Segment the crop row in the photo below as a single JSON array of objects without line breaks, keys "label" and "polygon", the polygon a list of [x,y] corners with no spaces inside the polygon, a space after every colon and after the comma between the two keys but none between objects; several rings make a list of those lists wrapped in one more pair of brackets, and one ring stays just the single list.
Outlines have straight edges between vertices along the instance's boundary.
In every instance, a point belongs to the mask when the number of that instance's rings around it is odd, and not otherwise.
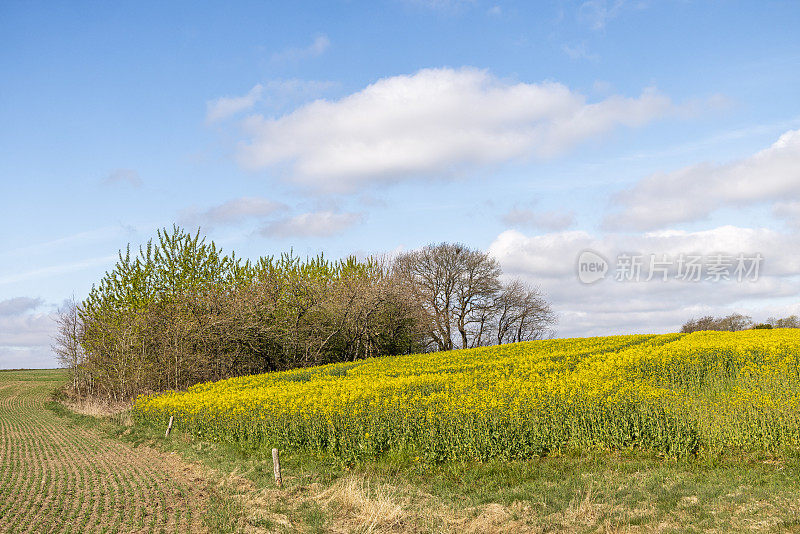
[{"label": "crop row", "polygon": [[186,487],[174,481],[159,462],[133,452],[126,446],[103,437],[89,429],[72,424],[46,407],[53,389],[64,379],[59,372],[44,373],[0,373],[0,532],[173,532],[189,531],[194,524]]}]

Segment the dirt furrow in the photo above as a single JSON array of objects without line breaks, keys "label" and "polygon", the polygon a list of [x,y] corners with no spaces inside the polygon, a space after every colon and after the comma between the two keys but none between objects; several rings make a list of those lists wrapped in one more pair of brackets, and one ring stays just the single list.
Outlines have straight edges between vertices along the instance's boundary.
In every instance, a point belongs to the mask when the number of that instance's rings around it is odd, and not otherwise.
[{"label": "dirt furrow", "polygon": [[86,427],[76,425],[47,408],[53,389],[59,385],[57,371],[0,372],[0,532],[197,532],[203,530],[197,519],[205,506],[204,491],[175,458],[145,447],[131,447]]}]

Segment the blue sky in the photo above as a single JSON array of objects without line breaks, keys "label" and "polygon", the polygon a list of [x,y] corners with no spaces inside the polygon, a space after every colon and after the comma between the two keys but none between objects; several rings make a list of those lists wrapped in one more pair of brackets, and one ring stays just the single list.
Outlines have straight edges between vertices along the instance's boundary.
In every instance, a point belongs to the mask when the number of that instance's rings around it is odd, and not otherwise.
[{"label": "blue sky", "polygon": [[[509,274],[542,286],[560,315],[560,336],[673,330],[691,315],[740,311],[757,319],[800,312],[799,260],[792,253],[800,221],[800,6],[797,2],[624,1],[498,2],[442,0],[392,0],[383,2],[67,3],[4,2],[0,8],[0,367],[53,365],[50,343],[54,310],[70,295],[82,299],[127,243],[140,244],[165,225],[199,226],[223,248],[250,257],[287,251],[335,256],[390,252],[442,241],[459,241],[494,253]],[[576,254],[588,247],[612,259],[622,250],[653,254],[761,252],[766,259],[756,283],[579,283],[575,274]]]}]

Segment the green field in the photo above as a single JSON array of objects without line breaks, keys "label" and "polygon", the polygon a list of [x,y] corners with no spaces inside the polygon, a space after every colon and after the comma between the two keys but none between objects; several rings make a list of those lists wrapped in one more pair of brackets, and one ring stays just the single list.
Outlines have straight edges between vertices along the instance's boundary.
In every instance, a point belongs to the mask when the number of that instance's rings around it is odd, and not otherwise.
[{"label": "green field", "polygon": [[202,529],[202,499],[197,490],[164,454],[144,447],[134,449],[95,430],[52,404],[52,393],[66,381],[66,373],[59,371],[0,371],[0,531],[40,533],[49,532],[192,532]]}]

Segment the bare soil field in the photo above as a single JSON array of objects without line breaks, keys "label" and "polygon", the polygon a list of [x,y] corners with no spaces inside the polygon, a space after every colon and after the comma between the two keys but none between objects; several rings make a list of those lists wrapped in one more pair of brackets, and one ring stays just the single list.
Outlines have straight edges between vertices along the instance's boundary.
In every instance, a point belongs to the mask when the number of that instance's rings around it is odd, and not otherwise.
[{"label": "bare soil field", "polygon": [[60,416],[48,408],[52,393],[65,379],[60,371],[0,371],[0,532],[27,532],[34,533],[57,532],[203,532],[201,513],[207,496],[204,482],[176,457],[144,446],[135,448]]}]

